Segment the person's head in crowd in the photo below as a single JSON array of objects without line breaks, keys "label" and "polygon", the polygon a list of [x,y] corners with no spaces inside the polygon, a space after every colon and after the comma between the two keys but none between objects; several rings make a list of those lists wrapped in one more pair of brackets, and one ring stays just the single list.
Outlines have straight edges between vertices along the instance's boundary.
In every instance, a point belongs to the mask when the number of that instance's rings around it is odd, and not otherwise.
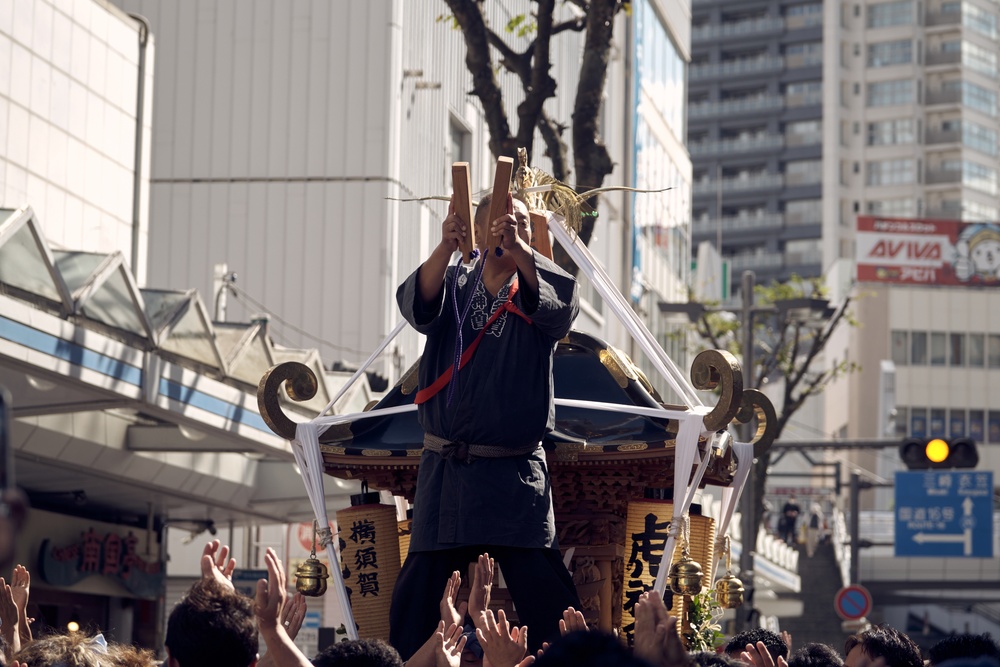
[{"label": "person's head in crowd", "polygon": [[463,635],[466,639],[466,643],[461,656],[462,665],[466,667],[476,667],[483,664],[483,658],[484,652],[476,634],[475,627],[472,623],[467,623],[463,630]]},{"label": "person's head in crowd", "polygon": [[37,638],[19,651],[13,658],[24,667],[51,667],[55,665],[62,667],[107,667],[109,660],[109,647],[103,636],[78,631],[64,634],[54,634]]},{"label": "person's head in crowd", "polygon": [[212,580],[203,579],[193,585],[185,597],[174,608],[169,617],[165,641],[170,667],[248,667],[256,664],[258,657],[258,634],[253,611],[253,600]]},{"label": "person's head in crowd", "polygon": [[131,645],[112,643],[109,647],[109,652],[113,667],[157,667],[162,664],[162,661],[158,660],[154,652],[150,650],[141,648]]},{"label": "person's head in crowd", "polygon": [[844,663],[843,659],[833,648],[828,645],[820,643],[810,643],[802,646],[787,660],[788,667],[843,667]]},{"label": "person's head in crowd", "polygon": [[778,633],[762,628],[752,628],[733,636],[727,644],[724,651],[731,660],[740,661],[740,656],[748,644],[756,647],[757,642],[763,642],[772,658],[777,661],[778,657],[787,657],[788,647]]},{"label": "person's head in crowd", "polygon": [[399,654],[394,648],[384,641],[379,639],[359,639],[332,644],[315,656],[312,662],[315,667],[403,667],[403,662]]},{"label": "person's head in crowd", "polygon": [[958,658],[973,658],[988,657],[1000,661],[1000,645],[994,640],[988,632],[980,635],[963,633],[952,635],[938,642],[928,652],[931,666],[936,667],[947,661]]},{"label": "person's head in crowd", "polygon": [[[488,193],[480,199],[474,216],[474,220],[476,240],[481,250],[485,250],[490,237],[489,231],[494,221],[487,219],[492,200],[492,193]],[[527,205],[518,196],[512,197],[513,213],[518,223],[517,235],[526,243],[530,245],[532,238],[532,227]]]},{"label": "person's head in crowd", "polygon": [[923,667],[923,660],[918,647],[907,635],[888,625],[882,624],[873,626],[867,630],[850,636],[845,642],[844,657],[845,667]]},{"label": "person's head in crowd", "polygon": [[688,654],[695,667],[731,667],[742,664],[729,658],[725,653],[719,653],[712,651],[701,651]]},{"label": "person's head in crowd", "polygon": [[636,657],[614,636],[600,632],[575,631],[555,640],[535,662],[534,667],[650,667],[649,663]]}]

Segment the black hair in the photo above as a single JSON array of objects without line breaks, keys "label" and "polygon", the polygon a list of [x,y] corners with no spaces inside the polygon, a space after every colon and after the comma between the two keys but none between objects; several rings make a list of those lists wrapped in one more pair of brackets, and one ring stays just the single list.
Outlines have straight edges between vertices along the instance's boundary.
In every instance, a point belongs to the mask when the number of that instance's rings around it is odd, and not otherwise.
[{"label": "black hair", "polygon": [[886,624],[880,624],[862,632],[848,637],[845,643],[844,656],[848,656],[856,646],[861,646],[863,652],[872,659],[883,657],[889,667],[923,667],[923,661],[918,646],[905,634]]},{"label": "black hair", "polygon": [[315,667],[403,667],[403,662],[398,652],[394,648],[384,641],[379,639],[360,639],[341,642],[330,645],[314,657],[312,662]]},{"label": "black hair", "polygon": [[843,667],[844,662],[842,657],[830,645],[819,643],[810,643],[804,645],[795,652],[787,661],[789,667]]},{"label": "black hair", "polygon": [[688,654],[690,659],[697,667],[731,667],[735,665],[742,665],[742,663],[731,659],[724,653],[717,653],[714,651],[700,651]]},{"label": "black hair", "polygon": [[935,667],[950,659],[959,658],[968,658],[989,657],[1000,661],[1000,645],[994,641],[989,633],[979,635],[965,633],[952,635],[940,641],[928,650],[931,665]]},{"label": "black hair", "polygon": [[165,643],[171,657],[175,659],[181,667],[246,667],[257,659],[259,645],[252,600],[212,580],[201,580],[192,586],[186,595],[172,610],[168,622]]},{"label": "black hair", "polygon": [[763,642],[772,658],[776,661],[778,657],[786,657],[789,649],[778,633],[762,628],[752,628],[741,632],[732,637],[725,647],[725,652],[729,654],[742,652],[748,644],[756,646],[757,642]]},{"label": "black hair", "polygon": [[650,667],[649,663],[632,655],[619,639],[609,634],[601,632],[575,631],[555,640],[543,654],[534,663],[535,667]]}]

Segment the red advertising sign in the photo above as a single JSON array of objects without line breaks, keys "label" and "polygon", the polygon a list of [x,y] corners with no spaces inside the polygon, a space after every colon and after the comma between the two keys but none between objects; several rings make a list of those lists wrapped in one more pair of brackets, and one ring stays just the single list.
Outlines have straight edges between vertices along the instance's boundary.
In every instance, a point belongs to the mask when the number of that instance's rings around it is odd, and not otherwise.
[{"label": "red advertising sign", "polygon": [[894,218],[858,216],[856,242],[857,276],[859,282],[884,282],[910,284],[940,285],[1000,286],[1000,225],[993,223],[968,223],[944,220]]}]

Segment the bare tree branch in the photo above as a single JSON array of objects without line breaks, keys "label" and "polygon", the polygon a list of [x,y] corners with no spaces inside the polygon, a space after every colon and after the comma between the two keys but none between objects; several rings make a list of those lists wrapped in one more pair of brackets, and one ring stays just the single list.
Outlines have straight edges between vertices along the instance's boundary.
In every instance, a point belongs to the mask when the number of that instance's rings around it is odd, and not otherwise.
[{"label": "bare tree branch", "polygon": [[496,156],[504,155],[515,156],[516,146],[511,135],[509,122],[504,109],[502,94],[494,74],[489,47],[488,31],[484,21],[480,4],[474,0],[445,0],[458,23],[464,36],[467,49],[466,65],[473,77],[473,92],[480,101],[490,133],[489,146],[492,153]]}]

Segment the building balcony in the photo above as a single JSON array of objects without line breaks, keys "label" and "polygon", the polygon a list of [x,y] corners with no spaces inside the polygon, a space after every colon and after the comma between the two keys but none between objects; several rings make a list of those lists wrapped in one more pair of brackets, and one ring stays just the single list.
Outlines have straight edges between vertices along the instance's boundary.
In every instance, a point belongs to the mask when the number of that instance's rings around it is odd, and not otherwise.
[{"label": "building balcony", "polygon": [[712,41],[723,39],[743,37],[766,36],[783,33],[785,26],[784,19],[777,17],[765,17],[756,19],[703,26],[692,29],[691,36],[692,43]]},{"label": "building balcony", "polygon": [[925,104],[929,106],[933,105],[952,104],[960,103],[962,99],[962,92],[959,90],[938,90],[936,91],[927,91],[925,98]]},{"label": "building balcony", "polygon": [[763,271],[764,270],[779,270],[783,267],[784,259],[782,253],[774,252],[766,252],[764,253],[759,253],[731,256],[730,261],[732,275],[739,275],[742,271],[747,270]]},{"label": "building balcony", "polygon": [[927,52],[925,55],[925,66],[933,66],[959,64],[961,63],[961,52]]},{"label": "building balcony", "polygon": [[785,107],[790,108],[808,106],[822,105],[822,92],[813,92],[785,95]]},{"label": "building balcony", "polygon": [[[723,193],[765,189],[780,189],[784,183],[784,177],[780,174],[762,174],[741,178],[730,178],[722,180],[721,189]],[[707,179],[693,184],[692,189],[694,195],[704,195],[715,194],[719,189],[719,182],[715,179]]]},{"label": "building balcony", "polygon": [[925,145],[950,144],[957,144],[962,142],[962,134],[960,130],[927,130],[925,134]]},{"label": "building balcony", "polygon": [[958,26],[961,22],[961,12],[929,12],[926,13],[925,22],[925,27],[952,26]]},{"label": "building balcony", "polygon": [[953,184],[962,182],[962,171],[952,170],[927,169],[925,173],[925,184],[929,185],[940,184]]},{"label": "building balcony", "polygon": [[792,252],[786,253],[783,264],[787,267],[796,267],[816,265],[822,264],[822,251],[817,250],[802,252]]},{"label": "building balcony", "polygon": [[779,135],[764,135],[746,139],[704,140],[689,144],[689,151],[692,157],[702,157],[712,155],[734,155],[778,149],[783,148],[785,142],[783,137]]},{"label": "building balcony", "polygon": [[688,105],[688,119],[702,119],[714,117],[744,114],[749,113],[779,111],[785,107],[784,97],[776,95],[762,95],[715,102],[700,102]]},{"label": "building balcony", "polygon": [[689,66],[689,81],[706,80],[725,77],[742,76],[756,74],[776,73],[784,70],[784,58],[780,56],[771,56],[767,55],[753,58],[738,59],[725,61],[718,63],[710,63]]},{"label": "building balcony", "polygon": [[751,231],[769,231],[781,228],[784,222],[782,214],[767,214],[759,216],[729,217],[710,219],[700,219],[693,222],[692,231],[693,235],[707,235],[716,233],[720,228],[725,233]]}]

